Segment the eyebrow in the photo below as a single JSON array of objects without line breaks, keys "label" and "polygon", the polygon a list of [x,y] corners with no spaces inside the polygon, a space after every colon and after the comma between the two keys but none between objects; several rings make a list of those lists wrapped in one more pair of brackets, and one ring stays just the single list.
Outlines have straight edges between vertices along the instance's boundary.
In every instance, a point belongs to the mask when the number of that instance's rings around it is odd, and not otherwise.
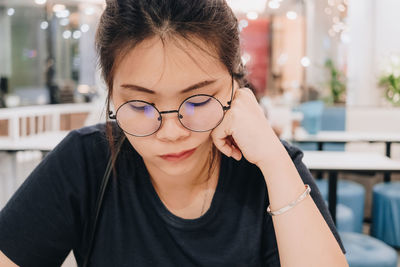
[{"label": "eyebrow", "polygon": [[[215,80],[205,80],[207,81],[203,81],[190,86],[184,89],[179,93],[183,94],[197,89],[199,89],[214,83],[217,81]],[[156,92],[146,88],[139,86],[131,84],[122,84],[120,87],[128,89],[146,93],[153,94],[153,95],[157,94]]]}]

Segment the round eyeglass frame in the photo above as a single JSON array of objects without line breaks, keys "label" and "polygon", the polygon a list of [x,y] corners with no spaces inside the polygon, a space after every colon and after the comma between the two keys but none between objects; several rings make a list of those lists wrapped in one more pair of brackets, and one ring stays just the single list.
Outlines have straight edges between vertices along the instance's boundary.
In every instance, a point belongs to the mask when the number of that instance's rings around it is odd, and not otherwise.
[{"label": "round eyeglass frame", "polygon": [[[124,132],[132,136],[139,137],[146,137],[151,135],[157,132],[161,128],[163,120],[163,114],[176,113],[179,121],[183,127],[191,131],[196,132],[206,132],[210,131],[214,129],[221,123],[224,118],[226,111],[230,109],[233,98],[234,82],[233,75],[231,75],[232,79],[231,100],[227,102],[227,106],[224,106],[218,99],[213,96],[205,94],[198,94],[190,96],[183,100],[178,109],[176,110],[159,111],[154,103],[150,103],[142,100],[131,100],[124,103],[117,109],[115,115],[111,110],[109,113],[109,117],[111,120],[115,120],[119,128]],[[198,96],[205,96],[210,97],[216,100],[221,106],[223,110],[223,115],[220,121],[212,128],[207,130],[203,130],[199,131],[190,129],[183,124],[181,120],[183,116],[179,112],[183,104],[189,99]],[[124,130],[121,126],[117,118],[118,112],[125,104],[131,103],[132,102],[139,102],[151,105],[158,113],[159,117],[156,119],[160,121],[159,126],[156,130],[149,134],[143,135],[138,135],[130,133]]]}]

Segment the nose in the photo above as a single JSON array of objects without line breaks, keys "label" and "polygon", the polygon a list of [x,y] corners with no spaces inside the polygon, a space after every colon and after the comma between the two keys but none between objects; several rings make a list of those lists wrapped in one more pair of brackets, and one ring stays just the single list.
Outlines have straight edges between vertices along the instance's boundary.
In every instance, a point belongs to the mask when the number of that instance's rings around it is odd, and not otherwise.
[{"label": "nose", "polygon": [[161,140],[166,141],[177,141],[181,139],[183,139],[189,136],[190,134],[190,130],[186,129],[180,122],[178,118],[176,113],[172,113],[170,114],[163,114],[162,117],[162,123],[161,127],[156,133],[156,137]]}]

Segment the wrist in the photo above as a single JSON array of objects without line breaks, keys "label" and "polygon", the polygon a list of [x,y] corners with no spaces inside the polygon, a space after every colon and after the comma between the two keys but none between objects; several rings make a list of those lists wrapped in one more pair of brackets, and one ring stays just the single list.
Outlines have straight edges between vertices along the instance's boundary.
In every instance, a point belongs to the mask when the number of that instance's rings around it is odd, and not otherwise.
[{"label": "wrist", "polygon": [[278,138],[277,140],[269,143],[263,146],[261,146],[261,150],[263,151],[262,155],[261,160],[256,163],[256,164],[261,170],[265,169],[266,170],[272,168],[276,169],[279,166],[286,165],[288,160],[292,161],[291,160],[285,148],[282,144]]}]

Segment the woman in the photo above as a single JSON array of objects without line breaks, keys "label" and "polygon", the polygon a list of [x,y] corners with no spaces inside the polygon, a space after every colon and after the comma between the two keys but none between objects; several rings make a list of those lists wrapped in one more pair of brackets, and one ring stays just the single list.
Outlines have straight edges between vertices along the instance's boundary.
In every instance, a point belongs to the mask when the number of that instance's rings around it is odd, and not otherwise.
[{"label": "woman", "polygon": [[9,202],[0,215],[0,247],[3,266],[51,266],[59,266],[72,248],[79,266],[88,254],[90,234],[100,184],[109,158],[117,156],[98,219],[93,249],[89,256],[91,266],[336,266],[347,266],[339,238],[323,201],[307,169],[301,162],[302,154],[299,150],[279,140],[275,135],[251,91],[245,88],[244,71],[241,65],[237,19],[223,0],[118,0],[107,1],[97,34],[97,47],[104,78],[108,86],[108,106],[112,105],[108,127],[98,125],[74,131],[38,166]]}]

